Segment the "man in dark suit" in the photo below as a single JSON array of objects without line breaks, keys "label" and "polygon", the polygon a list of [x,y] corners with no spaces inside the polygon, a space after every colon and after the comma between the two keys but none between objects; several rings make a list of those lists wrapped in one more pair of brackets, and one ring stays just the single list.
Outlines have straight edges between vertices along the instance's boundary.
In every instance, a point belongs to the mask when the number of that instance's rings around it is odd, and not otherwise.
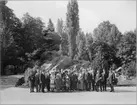
[{"label": "man in dark suit", "polygon": [[85,89],[87,92],[88,88],[88,74],[86,70],[84,73],[84,83]]},{"label": "man in dark suit", "polygon": [[35,75],[35,82],[36,88],[36,92],[40,92],[41,85],[42,81],[41,82],[41,78],[40,74],[41,76],[40,71],[37,67],[37,71],[36,69],[37,73]]},{"label": "man in dark suit", "polygon": [[88,71],[88,70],[87,68],[84,74],[84,83],[86,91],[90,91],[91,87],[91,78],[92,80],[91,76],[92,76]]},{"label": "man in dark suit", "polygon": [[105,70],[104,68],[102,74],[101,72],[102,77],[101,81],[101,85],[103,89],[103,91],[106,91],[107,79],[107,75]]},{"label": "man in dark suit", "polygon": [[45,78],[45,82],[48,93],[50,90],[50,74],[48,73],[46,73]]},{"label": "man in dark suit", "polygon": [[111,89],[110,93],[111,92],[114,92],[114,87],[115,75],[114,70],[111,69],[109,72],[108,82]]},{"label": "man in dark suit", "polygon": [[[88,71],[87,79],[87,83],[88,87],[87,85],[87,90],[90,91],[91,89],[92,76],[92,74]],[[90,70],[90,69],[89,68],[89,70]]]},{"label": "man in dark suit", "polygon": [[41,81],[40,88],[41,92],[46,92],[44,91],[45,87],[45,80],[46,80],[44,71],[41,71],[40,76]]},{"label": "man in dark suit", "polygon": [[74,76],[74,83],[73,85],[74,87],[75,92],[77,89],[78,77],[77,73],[75,71]]},{"label": "man in dark suit", "polygon": [[93,70],[91,70],[91,74],[92,80],[91,78],[92,87],[92,91],[96,90],[95,89],[95,74]]},{"label": "man in dark suit", "polygon": [[69,75],[70,81],[70,90],[73,91],[74,89],[74,73],[70,73]]}]

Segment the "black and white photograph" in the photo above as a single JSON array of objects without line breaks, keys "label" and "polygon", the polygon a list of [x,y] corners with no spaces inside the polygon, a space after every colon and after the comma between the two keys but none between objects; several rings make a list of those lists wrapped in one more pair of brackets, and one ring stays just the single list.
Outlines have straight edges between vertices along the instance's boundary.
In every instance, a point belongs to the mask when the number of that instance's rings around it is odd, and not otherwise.
[{"label": "black and white photograph", "polygon": [[137,34],[136,23],[136,0],[0,0],[0,56],[0,74],[1,72],[0,81],[0,104],[137,104],[137,94],[136,87],[137,83],[136,62],[137,55],[136,50],[136,38]]}]

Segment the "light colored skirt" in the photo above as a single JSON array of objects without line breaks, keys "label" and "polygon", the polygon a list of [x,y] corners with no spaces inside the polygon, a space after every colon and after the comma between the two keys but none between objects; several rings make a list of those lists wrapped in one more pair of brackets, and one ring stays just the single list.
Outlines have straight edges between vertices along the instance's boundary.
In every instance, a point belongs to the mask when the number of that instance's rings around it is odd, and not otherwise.
[{"label": "light colored skirt", "polygon": [[56,79],[55,82],[55,86],[57,90],[60,90],[61,88],[61,79]]},{"label": "light colored skirt", "polygon": [[83,80],[79,80],[78,84],[77,82],[77,87],[79,90],[83,90],[84,89],[84,85]]},{"label": "light colored skirt", "polygon": [[55,88],[55,82],[56,81],[52,80],[50,82],[50,87],[51,89]]}]

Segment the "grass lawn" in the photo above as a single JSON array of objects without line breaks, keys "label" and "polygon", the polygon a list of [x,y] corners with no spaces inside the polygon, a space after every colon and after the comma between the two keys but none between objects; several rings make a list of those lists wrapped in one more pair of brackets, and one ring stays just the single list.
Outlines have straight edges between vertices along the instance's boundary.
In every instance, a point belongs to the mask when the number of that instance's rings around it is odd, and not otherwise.
[{"label": "grass lawn", "polygon": [[19,78],[23,77],[23,75],[11,75],[7,76],[1,76],[0,79],[0,86],[1,90],[7,88],[16,86],[15,85],[15,84]]}]

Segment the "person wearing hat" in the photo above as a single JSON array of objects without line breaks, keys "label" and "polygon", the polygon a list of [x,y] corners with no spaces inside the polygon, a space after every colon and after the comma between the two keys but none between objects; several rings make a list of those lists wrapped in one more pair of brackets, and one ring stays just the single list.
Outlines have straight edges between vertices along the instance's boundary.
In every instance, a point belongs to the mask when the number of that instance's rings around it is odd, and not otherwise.
[{"label": "person wearing hat", "polygon": [[82,75],[79,71],[78,78],[77,89],[80,90],[81,90],[81,79]]},{"label": "person wearing hat", "polygon": [[80,71],[83,71],[79,73],[78,76],[78,88],[80,91],[84,90],[84,69]]},{"label": "person wearing hat", "polygon": [[73,70],[70,74],[69,72],[70,84],[70,90],[73,91],[74,89],[74,74]]},{"label": "person wearing hat", "polygon": [[102,91],[102,89],[100,84],[101,78],[101,76],[98,70],[95,77],[95,88],[98,93],[99,89],[100,86],[100,90]]},{"label": "person wearing hat", "polygon": [[74,72],[74,89],[76,92],[77,88],[78,78],[78,73],[76,72],[78,71]]},{"label": "person wearing hat", "polygon": [[55,86],[57,91],[59,92],[61,89],[61,73],[59,72],[57,72],[55,79]]},{"label": "person wearing hat", "polygon": [[44,94],[45,90],[44,92],[45,86],[45,81],[46,77],[45,79],[45,74],[44,70],[41,70],[40,75],[40,80],[41,78],[40,82],[41,80],[40,88],[41,92],[43,92]]},{"label": "person wearing hat", "polygon": [[55,89],[55,75],[54,71],[52,71],[50,77],[50,90],[53,92]]},{"label": "person wearing hat", "polygon": [[88,68],[88,73],[87,78],[87,82],[88,86],[87,84],[87,90],[90,91],[91,89],[92,76],[91,71],[90,73],[90,68]]},{"label": "person wearing hat", "polygon": [[65,77],[66,87],[66,91],[69,91],[70,89],[70,79],[68,75],[68,71],[67,70]]},{"label": "person wearing hat", "polygon": [[63,79],[62,77],[63,83],[63,89],[66,91],[68,91],[70,87],[70,79],[68,75],[68,70],[67,68],[64,72]]},{"label": "person wearing hat", "polygon": [[109,72],[108,83],[111,89],[110,92],[114,92],[114,84],[115,78],[115,74],[114,70],[110,69]]},{"label": "person wearing hat", "polygon": [[36,69],[37,73],[35,75],[35,82],[36,88],[36,92],[40,92],[41,88],[41,82],[42,84],[41,78],[40,69],[38,68]]},{"label": "person wearing hat", "polygon": [[32,68],[28,68],[30,69],[30,74],[28,78],[30,90],[30,92],[34,92],[35,82],[35,74],[37,73],[33,71]]},{"label": "person wearing hat", "polygon": [[88,88],[88,73],[86,69],[84,69],[83,77],[84,81],[83,79],[84,83],[83,81],[84,85],[83,83],[84,87],[84,88],[87,92]]},{"label": "person wearing hat", "polygon": [[102,77],[101,81],[101,85],[103,89],[103,91],[106,91],[107,77],[107,75],[105,70],[104,68],[102,74],[101,72]]},{"label": "person wearing hat", "polygon": [[48,93],[50,90],[50,73],[48,71],[45,75],[45,83]]},{"label": "person wearing hat", "polygon": [[92,90],[93,92],[95,89],[95,74],[93,68],[91,71],[91,78]]},{"label": "person wearing hat", "polygon": [[61,77],[62,77],[62,81],[61,86],[62,84],[61,88],[63,92],[64,91],[66,90],[66,82],[65,75],[65,71],[63,71]]}]

